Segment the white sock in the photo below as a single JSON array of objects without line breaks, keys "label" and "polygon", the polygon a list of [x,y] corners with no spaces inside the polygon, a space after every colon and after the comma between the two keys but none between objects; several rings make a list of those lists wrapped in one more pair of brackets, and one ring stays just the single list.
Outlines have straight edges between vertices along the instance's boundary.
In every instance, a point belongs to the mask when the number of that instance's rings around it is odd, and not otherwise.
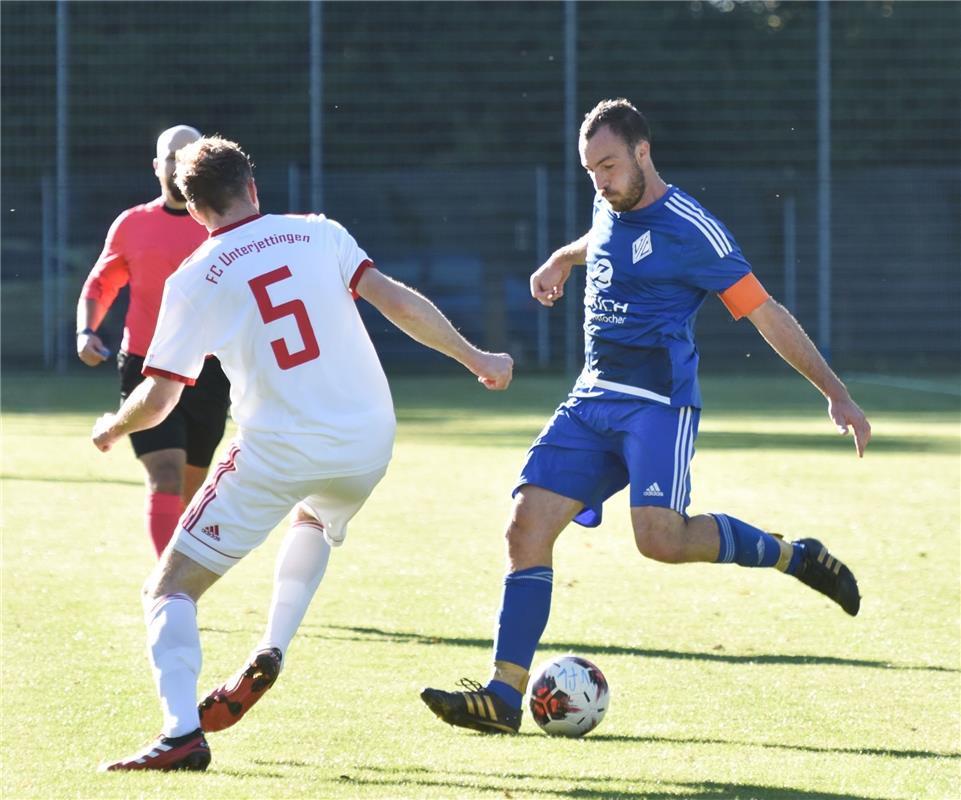
[{"label": "white sock", "polygon": [[196,697],[198,680],[202,659],[195,604],[189,596],[180,593],[162,596],[145,614],[147,629],[147,650],[163,711],[163,736],[174,737],[189,733],[200,726]]},{"label": "white sock", "polygon": [[282,543],[276,560],[273,593],[266,629],[257,650],[277,647],[284,656],[285,664],[287,650],[325,573],[331,549],[318,523],[299,522],[289,528]]}]

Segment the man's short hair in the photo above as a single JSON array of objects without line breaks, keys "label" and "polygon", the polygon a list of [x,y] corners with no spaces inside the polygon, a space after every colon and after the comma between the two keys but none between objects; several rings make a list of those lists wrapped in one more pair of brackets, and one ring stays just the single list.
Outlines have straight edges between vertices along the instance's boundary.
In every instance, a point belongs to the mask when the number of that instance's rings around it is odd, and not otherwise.
[{"label": "man's short hair", "polygon": [[223,214],[233,202],[245,196],[248,184],[253,175],[253,162],[237,143],[216,135],[201,138],[177,150],[175,181],[186,199],[197,207],[211,210],[218,214]]},{"label": "man's short hair", "polygon": [[606,125],[613,133],[626,142],[629,148],[633,149],[639,141],[651,141],[650,128],[644,115],[632,104],[624,98],[612,99],[600,101],[585,117],[580,128],[580,138],[585,141],[590,140],[596,132]]}]

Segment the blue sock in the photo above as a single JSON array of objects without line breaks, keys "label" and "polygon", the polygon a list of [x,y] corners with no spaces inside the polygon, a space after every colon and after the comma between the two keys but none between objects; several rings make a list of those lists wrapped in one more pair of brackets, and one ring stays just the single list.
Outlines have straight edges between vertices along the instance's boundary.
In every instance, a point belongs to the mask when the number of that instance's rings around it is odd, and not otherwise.
[{"label": "blue sock", "polygon": [[[720,547],[716,563],[727,563],[734,562],[745,567],[774,567],[781,557],[781,540],[736,518],[721,514],[712,514],[717,523],[720,536]],[[799,559],[799,549],[795,546],[791,561],[786,571],[792,573],[792,566],[795,570]]]},{"label": "blue sock", "polygon": [[[553,571],[550,567],[538,566],[521,570],[508,574],[505,579],[502,605],[499,614],[495,642],[494,655],[495,661],[505,661],[529,671],[536,648],[549,618],[552,591]],[[492,680],[484,687],[515,708],[520,708],[524,696],[516,688],[498,680]]]}]

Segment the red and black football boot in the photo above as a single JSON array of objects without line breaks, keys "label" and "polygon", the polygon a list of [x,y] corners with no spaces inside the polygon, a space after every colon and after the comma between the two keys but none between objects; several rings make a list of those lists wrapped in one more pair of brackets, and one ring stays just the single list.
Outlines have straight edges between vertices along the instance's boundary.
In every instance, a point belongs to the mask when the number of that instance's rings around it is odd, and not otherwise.
[{"label": "red and black football boot", "polygon": [[256,653],[251,661],[246,665],[225,684],[209,693],[198,705],[201,727],[204,732],[217,732],[230,727],[240,720],[254,704],[258,702],[277,679],[281,668],[282,654],[278,647]]},{"label": "red and black football boot", "polygon": [[211,760],[211,753],[202,731],[199,727],[193,732],[177,737],[160,736],[153,742],[129,757],[112,762],[101,763],[98,771],[104,772],[111,771],[151,770],[170,771],[178,770],[199,771],[206,770]]}]

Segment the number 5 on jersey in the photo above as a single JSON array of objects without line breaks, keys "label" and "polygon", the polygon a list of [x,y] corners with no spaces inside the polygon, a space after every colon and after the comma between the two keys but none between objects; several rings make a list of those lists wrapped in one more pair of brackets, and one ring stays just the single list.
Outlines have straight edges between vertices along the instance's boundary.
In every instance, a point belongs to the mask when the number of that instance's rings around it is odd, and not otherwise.
[{"label": "number 5 on jersey", "polygon": [[282,338],[270,341],[278,366],[284,371],[317,358],[320,352],[316,337],[311,325],[304,303],[297,298],[274,306],[271,301],[266,287],[293,276],[287,265],[251,279],[248,283],[255,298],[261,315],[266,325],[288,316],[293,316],[304,344],[304,349],[293,353],[289,351],[286,341]]}]

